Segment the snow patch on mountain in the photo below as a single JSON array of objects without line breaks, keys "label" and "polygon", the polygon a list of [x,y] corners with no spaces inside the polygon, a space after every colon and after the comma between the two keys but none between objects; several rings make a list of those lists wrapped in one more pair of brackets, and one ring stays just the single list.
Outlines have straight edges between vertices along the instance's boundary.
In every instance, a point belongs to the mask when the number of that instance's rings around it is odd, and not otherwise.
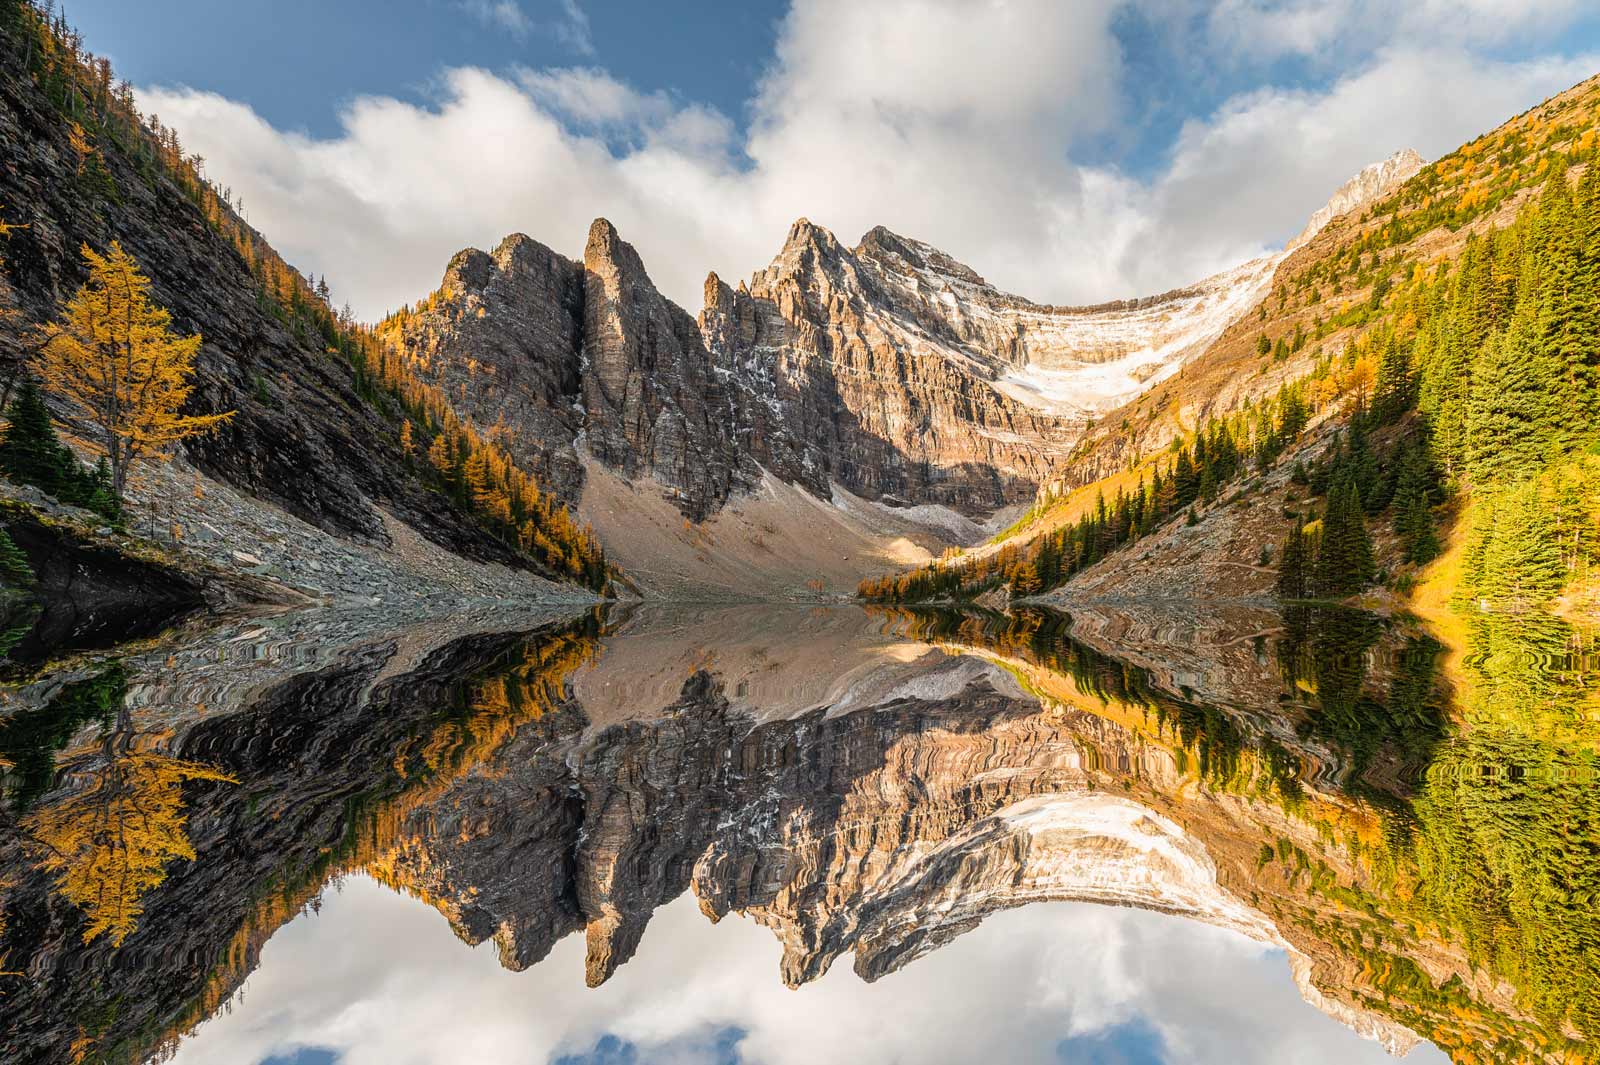
[{"label": "snow patch on mountain", "polygon": [[1057,317],[1054,322],[1035,325],[1027,364],[995,380],[997,389],[1025,403],[1063,415],[1092,415],[1118,406],[1177,373],[1182,366],[1205,349],[1267,294],[1283,253],[1264,256],[1208,278],[1180,294],[1131,309],[1117,308]]}]

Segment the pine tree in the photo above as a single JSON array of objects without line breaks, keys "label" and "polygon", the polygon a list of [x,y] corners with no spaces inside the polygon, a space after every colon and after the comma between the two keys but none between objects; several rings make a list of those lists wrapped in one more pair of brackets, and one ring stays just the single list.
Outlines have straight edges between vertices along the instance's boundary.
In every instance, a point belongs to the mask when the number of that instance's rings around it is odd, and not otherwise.
[{"label": "pine tree", "polygon": [[94,471],[83,478],[86,488],[82,505],[104,517],[112,525],[121,525],[123,518],[121,502],[116,494],[109,464],[102,456],[97,463]]},{"label": "pine tree", "polygon": [[1395,528],[1404,545],[1406,561],[1420,565],[1431,561],[1440,551],[1431,511],[1425,453],[1419,448],[1414,448],[1405,456],[1395,493]]},{"label": "pine tree", "polygon": [[1490,599],[1528,605],[1542,604],[1560,592],[1565,574],[1552,516],[1541,498],[1537,483],[1530,480],[1507,491],[1497,509],[1495,522],[1484,550],[1479,592]]},{"label": "pine tree", "polygon": [[1466,465],[1468,432],[1467,423],[1470,402],[1472,362],[1463,346],[1458,328],[1458,315],[1453,309],[1440,315],[1432,328],[1429,339],[1430,358],[1423,371],[1418,404],[1427,421],[1431,443],[1438,463],[1452,475]]},{"label": "pine tree", "polygon": [[10,424],[0,442],[0,471],[17,483],[32,485],[60,499],[73,494],[77,484],[78,463],[58,438],[42,393],[33,378],[24,379],[7,413]]},{"label": "pine tree", "polygon": [[1366,528],[1359,489],[1349,472],[1341,472],[1328,494],[1316,570],[1317,591],[1321,595],[1338,598],[1354,593],[1371,580],[1374,572],[1372,545]]},{"label": "pine tree", "polygon": [[1184,447],[1179,450],[1173,471],[1171,482],[1174,493],[1174,510],[1187,506],[1198,497],[1199,481],[1188,447]]},{"label": "pine tree", "polygon": [[1569,435],[1592,424],[1597,412],[1597,374],[1600,370],[1600,323],[1597,319],[1597,280],[1595,263],[1586,262],[1585,235],[1572,194],[1561,167],[1553,169],[1538,204],[1528,256],[1536,259],[1538,280],[1536,291],[1527,295],[1538,301],[1541,343],[1561,384],[1563,405],[1570,415],[1562,427]]},{"label": "pine tree", "polygon": [[1297,515],[1296,520],[1287,537],[1280,552],[1279,570],[1276,582],[1276,594],[1282,600],[1297,600],[1306,598],[1309,592],[1308,579],[1308,561],[1306,553],[1307,544],[1303,517]]},{"label": "pine tree", "polygon": [[26,556],[15,543],[6,529],[0,526],[0,583],[8,587],[17,588],[30,587],[34,582],[34,574]]},{"label": "pine tree", "polygon": [[1521,302],[1506,333],[1487,342],[1473,368],[1467,421],[1468,467],[1474,478],[1485,481],[1507,479],[1538,469],[1553,443],[1559,406],[1554,395],[1556,384],[1538,328],[1533,300]]},{"label": "pine tree", "polygon": [[1397,421],[1414,406],[1416,399],[1409,344],[1399,343],[1391,332],[1387,337],[1377,372],[1372,413],[1378,425]]}]

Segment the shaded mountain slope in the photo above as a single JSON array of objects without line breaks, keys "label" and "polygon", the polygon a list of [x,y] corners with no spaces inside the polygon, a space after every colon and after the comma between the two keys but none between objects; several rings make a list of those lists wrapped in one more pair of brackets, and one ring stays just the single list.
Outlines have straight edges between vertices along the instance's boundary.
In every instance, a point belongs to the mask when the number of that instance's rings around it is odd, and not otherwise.
[{"label": "shaded mountain slope", "polygon": [[183,457],[203,474],[339,540],[387,549],[392,541],[387,522],[397,519],[439,550],[470,560],[533,570],[532,561],[503,535],[493,534],[473,508],[439,490],[438,479],[403,451],[399,401],[374,380],[355,329],[340,318],[198,172],[198,162],[184,154],[175,132],[141,121],[128,93],[112,83],[109,65],[83,51],[80,39],[61,22],[50,23],[24,0],[3,0],[0,16],[0,210],[14,229],[0,252],[21,314],[0,327],[0,388],[7,393],[32,345],[31,325],[50,319],[86,276],[79,250],[120,242],[151,278],[153,298],[171,311],[175,330],[203,335],[189,412],[238,412],[219,432],[184,442]]}]

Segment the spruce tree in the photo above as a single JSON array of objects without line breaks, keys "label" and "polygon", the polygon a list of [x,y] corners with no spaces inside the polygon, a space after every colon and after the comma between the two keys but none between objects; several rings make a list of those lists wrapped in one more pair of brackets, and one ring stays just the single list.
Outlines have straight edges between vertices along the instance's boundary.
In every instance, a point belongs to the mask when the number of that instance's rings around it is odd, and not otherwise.
[{"label": "spruce tree", "polygon": [[5,528],[0,527],[0,583],[11,588],[23,588],[31,586],[34,582],[34,574],[26,556],[14,542]]},{"label": "spruce tree", "polygon": [[1377,374],[1372,413],[1377,424],[1388,424],[1399,420],[1416,402],[1409,344],[1399,343],[1391,332],[1386,339]]},{"label": "spruce tree", "polygon": [[1484,549],[1479,593],[1491,599],[1523,605],[1540,605],[1560,593],[1565,576],[1552,515],[1544,505],[1536,482],[1529,480],[1506,492],[1497,510],[1495,522]]},{"label": "spruce tree", "polygon": [[1318,594],[1340,599],[1357,591],[1372,579],[1374,567],[1371,541],[1366,529],[1359,489],[1348,469],[1339,473],[1329,491],[1316,567],[1316,586]]},{"label": "spruce tree", "polygon": [[1553,444],[1559,409],[1554,393],[1557,385],[1538,326],[1534,301],[1526,300],[1520,303],[1506,332],[1486,343],[1473,368],[1467,422],[1469,470],[1477,481],[1504,480],[1526,475],[1539,467]]},{"label": "spruce tree", "polygon": [[1282,600],[1297,600],[1306,598],[1308,594],[1306,540],[1303,517],[1297,515],[1296,520],[1283,544],[1280,554],[1279,570],[1276,582],[1276,594]]},{"label": "spruce tree", "polygon": [[1537,299],[1542,347],[1547,351],[1560,384],[1562,404],[1571,416],[1560,426],[1569,440],[1582,428],[1589,427],[1596,415],[1597,348],[1600,344],[1600,322],[1596,321],[1597,301],[1595,265],[1586,261],[1585,234],[1563,168],[1554,168],[1540,199],[1526,256],[1531,259],[1537,277],[1536,290],[1524,297]]},{"label": "spruce tree", "polygon": [[1346,450],[1341,461],[1360,497],[1366,501],[1366,508],[1369,513],[1380,511],[1388,502],[1388,495],[1382,483],[1383,475],[1368,435],[1367,424],[1372,415],[1358,406],[1351,418]]},{"label": "spruce tree", "polygon": [[1472,362],[1461,342],[1456,312],[1453,308],[1440,314],[1429,332],[1429,359],[1423,370],[1418,404],[1428,424],[1430,440],[1436,459],[1445,470],[1453,474],[1465,465],[1467,457],[1467,420],[1470,401],[1471,371]]},{"label": "spruce tree", "polygon": [[1403,462],[1395,493],[1395,528],[1404,543],[1406,561],[1420,565],[1432,560],[1438,554],[1439,546],[1431,511],[1425,453],[1418,447],[1408,452]]},{"label": "spruce tree", "polygon": [[42,393],[32,377],[24,379],[7,413],[10,424],[0,442],[0,471],[17,483],[32,485],[58,498],[71,495],[78,486],[78,463],[58,439]]},{"label": "spruce tree", "polygon": [[93,472],[85,475],[82,479],[86,487],[84,506],[105,518],[111,525],[120,525],[123,519],[121,503],[116,494],[109,464],[103,456],[98,462]]}]

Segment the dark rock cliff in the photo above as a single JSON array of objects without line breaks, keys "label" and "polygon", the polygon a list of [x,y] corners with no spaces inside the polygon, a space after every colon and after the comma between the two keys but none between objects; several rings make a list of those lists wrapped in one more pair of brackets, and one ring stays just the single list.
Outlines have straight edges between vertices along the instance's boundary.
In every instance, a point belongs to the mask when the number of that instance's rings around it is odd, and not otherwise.
[{"label": "dark rock cliff", "polygon": [[156,633],[190,613],[221,602],[226,590],[202,579],[155,562],[129,556],[106,545],[88,541],[60,527],[26,516],[14,516],[0,525],[27,558],[36,580],[28,592],[38,606],[38,613],[27,636],[9,648],[8,657],[14,662],[36,661],[49,653],[76,648],[102,647]]},{"label": "dark rock cliff", "polygon": [[[190,408],[194,413],[236,410],[238,415],[218,433],[186,443],[188,454],[205,472],[339,536],[370,542],[388,541],[376,504],[387,508],[442,548],[477,559],[515,562],[513,554],[476,527],[444,497],[421,486],[402,459],[396,427],[360,396],[351,366],[326,352],[321,337],[284,325],[230,242],[207,224],[199,208],[141,145],[122,145],[117,134],[99,131],[84,113],[85,136],[109,180],[89,181],[71,140],[72,120],[55,107],[25,65],[31,47],[18,30],[0,25],[0,213],[18,227],[0,251],[23,314],[23,324],[50,319],[86,276],[79,250],[83,245],[102,250],[114,239],[135,257],[153,281],[153,297],[171,311],[175,329],[204,336]],[[26,349],[26,336],[13,331],[0,344],[7,376]]]}]

